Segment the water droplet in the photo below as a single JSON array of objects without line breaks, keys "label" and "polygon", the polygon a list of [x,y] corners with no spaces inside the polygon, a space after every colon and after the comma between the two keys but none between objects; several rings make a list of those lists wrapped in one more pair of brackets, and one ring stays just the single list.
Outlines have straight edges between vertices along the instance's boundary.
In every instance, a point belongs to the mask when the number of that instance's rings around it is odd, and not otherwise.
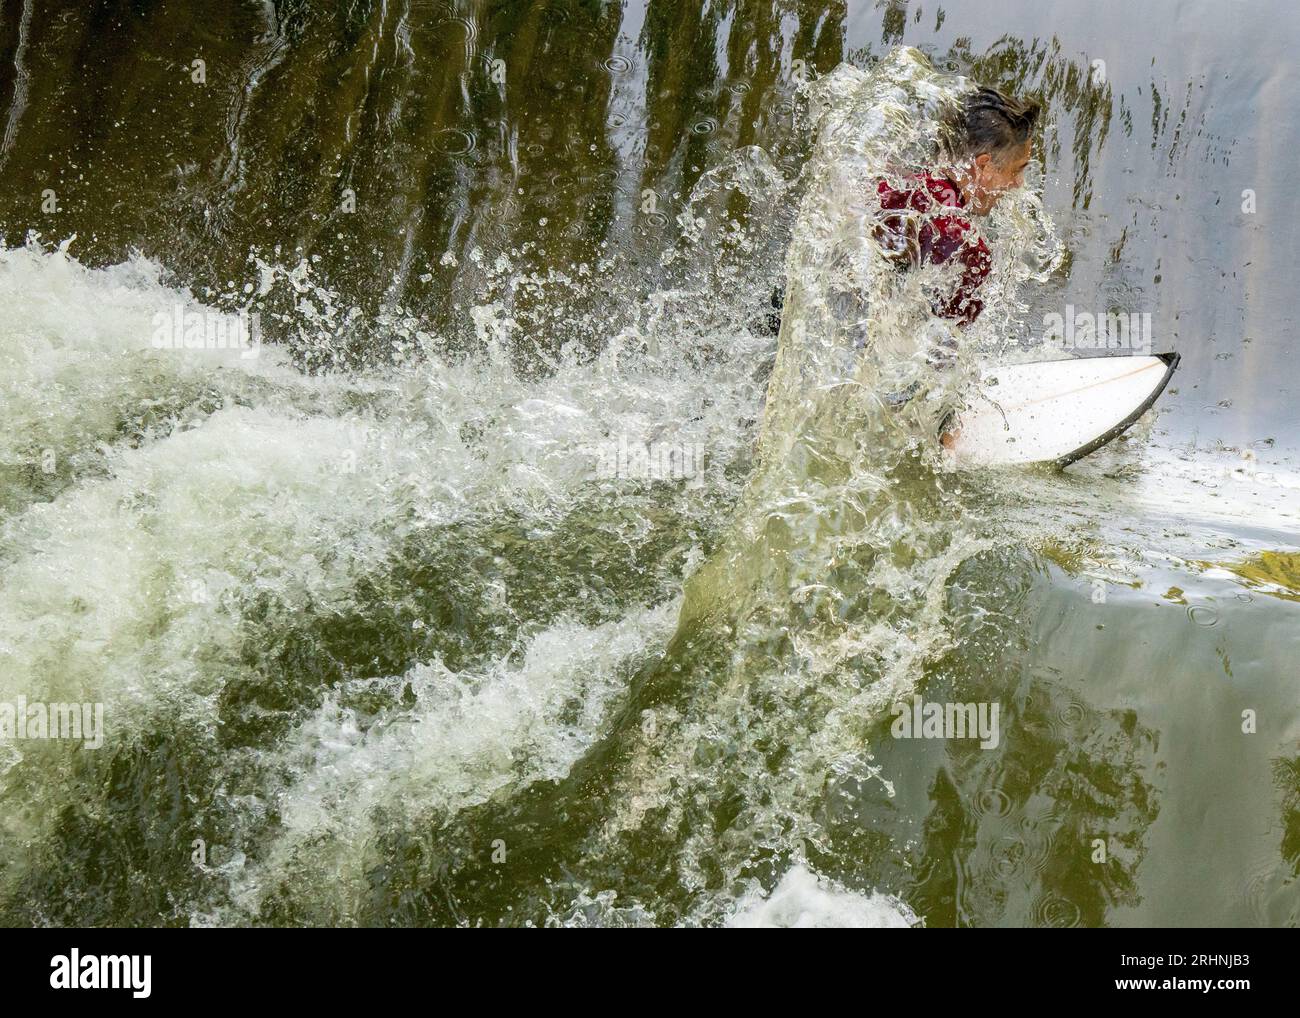
[{"label": "water droplet", "polygon": [[1011,812],[1012,804],[1010,797],[999,788],[990,788],[981,792],[975,801],[975,812],[981,816],[1005,817]]},{"label": "water droplet", "polygon": [[435,133],[433,141],[434,148],[441,153],[454,156],[461,155],[466,155],[474,151],[476,144],[475,135],[471,132],[453,128],[447,128]]}]

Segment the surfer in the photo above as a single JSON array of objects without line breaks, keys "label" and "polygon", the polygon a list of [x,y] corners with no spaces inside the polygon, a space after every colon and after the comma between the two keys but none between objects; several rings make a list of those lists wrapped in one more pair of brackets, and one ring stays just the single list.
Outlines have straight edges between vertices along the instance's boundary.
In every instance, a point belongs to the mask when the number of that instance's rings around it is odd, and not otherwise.
[{"label": "surfer", "polygon": [[[977,293],[992,268],[992,254],[970,219],[988,214],[1007,191],[1021,187],[1031,152],[1031,133],[1040,109],[1036,103],[1019,100],[991,87],[979,87],[964,95],[957,115],[944,126],[942,147],[947,168],[912,174],[897,185],[882,179],[876,186],[882,214],[874,236],[884,255],[902,267],[953,262],[962,266],[954,291],[936,296],[930,308],[935,316],[964,329],[976,320],[984,306]],[[948,367],[956,356],[957,340],[952,330],[940,328],[928,356],[932,366]],[[940,426],[940,441],[950,448],[958,436],[949,412]]]},{"label": "surfer", "polygon": [[[1005,193],[1021,186],[1031,153],[1031,135],[1041,107],[1035,102],[1017,99],[993,87],[978,87],[964,94],[954,115],[942,126],[940,151],[936,153],[936,167],[893,181],[882,179],[876,183],[880,212],[873,236],[884,256],[904,270],[917,265],[954,263],[962,266],[954,290],[935,296],[930,307],[934,316],[964,329],[976,320],[984,306],[977,293],[992,268],[992,253],[970,220],[989,213]],[[929,353],[930,364],[941,368],[952,364],[958,343],[951,329],[937,328],[939,335]],[[774,334],[779,330],[784,291],[774,290],[765,323]],[[919,382],[903,392],[885,398],[899,406],[920,390]],[[949,446],[957,434],[941,426],[941,441]]]},{"label": "surfer", "polygon": [[964,95],[958,116],[945,129],[946,168],[912,174],[896,184],[880,179],[877,189],[882,214],[874,235],[884,255],[904,267],[955,261],[963,267],[954,292],[937,298],[931,308],[936,316],[956,322],[962,329],[972,323],[982,311],[983,303],[975,294],[991,270],[992,258],[986,243],[974,228],[970,217],[987,215],[1006,192],[1021,186],[1031,151],[1031,133],[1039,111],[1038,104],[1015,99],[994,88],[980,87]]},{"label": "surfer", "polygon": [[[1031,133],[1041,108],[1036,102],[1018,100],[993,87],[979,87],[963,95],[958,113],[944,128],[940,154],[944,167],[914,173],[895,183],[882,179],[876,185],[882,215],[873,235],[885,256],[903,267],[956,261],[963,266],[955,291],[934,301],[933,313],[964,328],[976,320],[984,305],[975,294],[991,270],[991,253],[971,222],[971,217],[987,215],[1006,192],[1021,186],[1031,153]],[[779,328],[784,288],[775,290],[767,323],[774,331]]]},{"label": "surfer", "polygon": [[[987,215],[1005,193],[1021,186],[1031,153],[1031,134],[1041,107],[1035,102],[1016,99],[992,87],[978,87],[964,95],[956,115],[943,126],[941,150],[935,157],[942,166],[906,176],[896,183],[881,178],[876,185],[881,212],[874,236],[884,256],[902,267],[957,261],[963,268],[955,290],[934,300],[932,313],[966,328],[979,316],[984,304],[975,294],[991,270],[991,253],[971,222],[971,217]],[[777,332],[784,300],[783,287],[774,290],[766,324]]]}]

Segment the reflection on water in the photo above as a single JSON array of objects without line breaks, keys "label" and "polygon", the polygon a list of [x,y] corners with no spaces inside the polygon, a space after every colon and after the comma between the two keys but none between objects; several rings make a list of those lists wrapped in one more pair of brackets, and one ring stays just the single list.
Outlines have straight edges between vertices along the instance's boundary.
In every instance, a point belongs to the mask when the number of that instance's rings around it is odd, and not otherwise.
[{"label": "reflection on water", "polygon": [[[1287,272],[1296,241],[1243,198],[1275,210],[1293,171],[1257,132],[1295,132],[1261,66],[1287,41],[1286,23],[1246,48],[1231,14],[1197,3],[1215,51],[1178,47],[1171,13],[1103,4],[1087,17],[1026,6],[892,3],[472,2],[165,6],[118,15],[28,0],[0,11],[0,307],[0,703],[102,702],[109,737],[101,750],[0,733],[0,915],[18,924],[1087,925],[1294,925],[1300,917],[1296,697],[1297,491]],[[1158,345],[1185,356],[1165,414],[1067,473],[937,474],[921,407],[889,411],[878,395],[924,374],[894,279],[878,275],[852,196],[918,143],[957,74],[1041,97],[1047,110],[1030,192],[987,225],[1002,260],[967,355],[1030,352],[1039,315],[1065,307],[1152,312]],[[154,346],[154,320],[180,307],[210,317],[255,311],[268,341],[257,358]],[[892,701],[999,705],[998,744],[891,734]],[[790,290],[779,337],[762,323],[774,281]],[[642,467],[701,448],[699,475]]]}]

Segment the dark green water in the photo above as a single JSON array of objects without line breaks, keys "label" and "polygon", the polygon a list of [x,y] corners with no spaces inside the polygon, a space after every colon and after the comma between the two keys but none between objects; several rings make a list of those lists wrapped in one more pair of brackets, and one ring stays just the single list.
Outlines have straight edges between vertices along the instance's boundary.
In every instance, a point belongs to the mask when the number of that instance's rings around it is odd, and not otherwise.
[{"label": "dark green water", "polygon": [[[0,741],[0,916],[7,924],[791,924],[1294,926],[1300,916],[1300,562],[1294,314],[1295,52],[1300,20],[1287,4],[653,2],[33,4],[0,8],[0,700],[103,703],[104,746],[16,737]],[[1069,473],[938,476],[849,416],[787,435],[802,473],[775,480],[754,465],[775,338],[754,326],[783,263],[812,149],[799,87],[847,62],[868,69],[901,45],[919,47],[938,67],[1044,100],[1032,178],[1066,251],[1060,267],[1019,294],[1023,327],[1064,306],[1151,312],[1155,347],[1184,355],[1157,421]],[[156,349],[150,338],[175,308],[260,314],[259,356]],[[891,737],[891,702],[998,703],[999,743]],[[601,476],[592,463],[622,439],[702,448],[700,483]]]}]

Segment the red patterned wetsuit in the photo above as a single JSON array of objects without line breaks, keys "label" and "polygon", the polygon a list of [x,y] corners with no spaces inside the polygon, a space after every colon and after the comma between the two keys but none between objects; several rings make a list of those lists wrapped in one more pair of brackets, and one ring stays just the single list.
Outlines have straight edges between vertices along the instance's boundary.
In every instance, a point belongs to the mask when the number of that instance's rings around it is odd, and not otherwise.
[{"label": "red patterned wetsuit", "polygon": [[[878,191],[884,212],[882,242],[901,255],[905,253],[912,263],[941,264],[955,257],[964,266],[958,286],[950,298],[937,301],[933,309],[936,315],[954,320],[963,327],[973,322],[983,309],[983,303],[973,295],[990,272],[992,259],[985,242],[974,234],[974,228],[965,212],[965,202],[958,187],[943,176],[920,174],[907,178],[903,187],[894,188],[885,180],[879,182]],[[924,214],[918,229],[908,230],[904,216],[889,215],[889,210],[906,210]]]}]

